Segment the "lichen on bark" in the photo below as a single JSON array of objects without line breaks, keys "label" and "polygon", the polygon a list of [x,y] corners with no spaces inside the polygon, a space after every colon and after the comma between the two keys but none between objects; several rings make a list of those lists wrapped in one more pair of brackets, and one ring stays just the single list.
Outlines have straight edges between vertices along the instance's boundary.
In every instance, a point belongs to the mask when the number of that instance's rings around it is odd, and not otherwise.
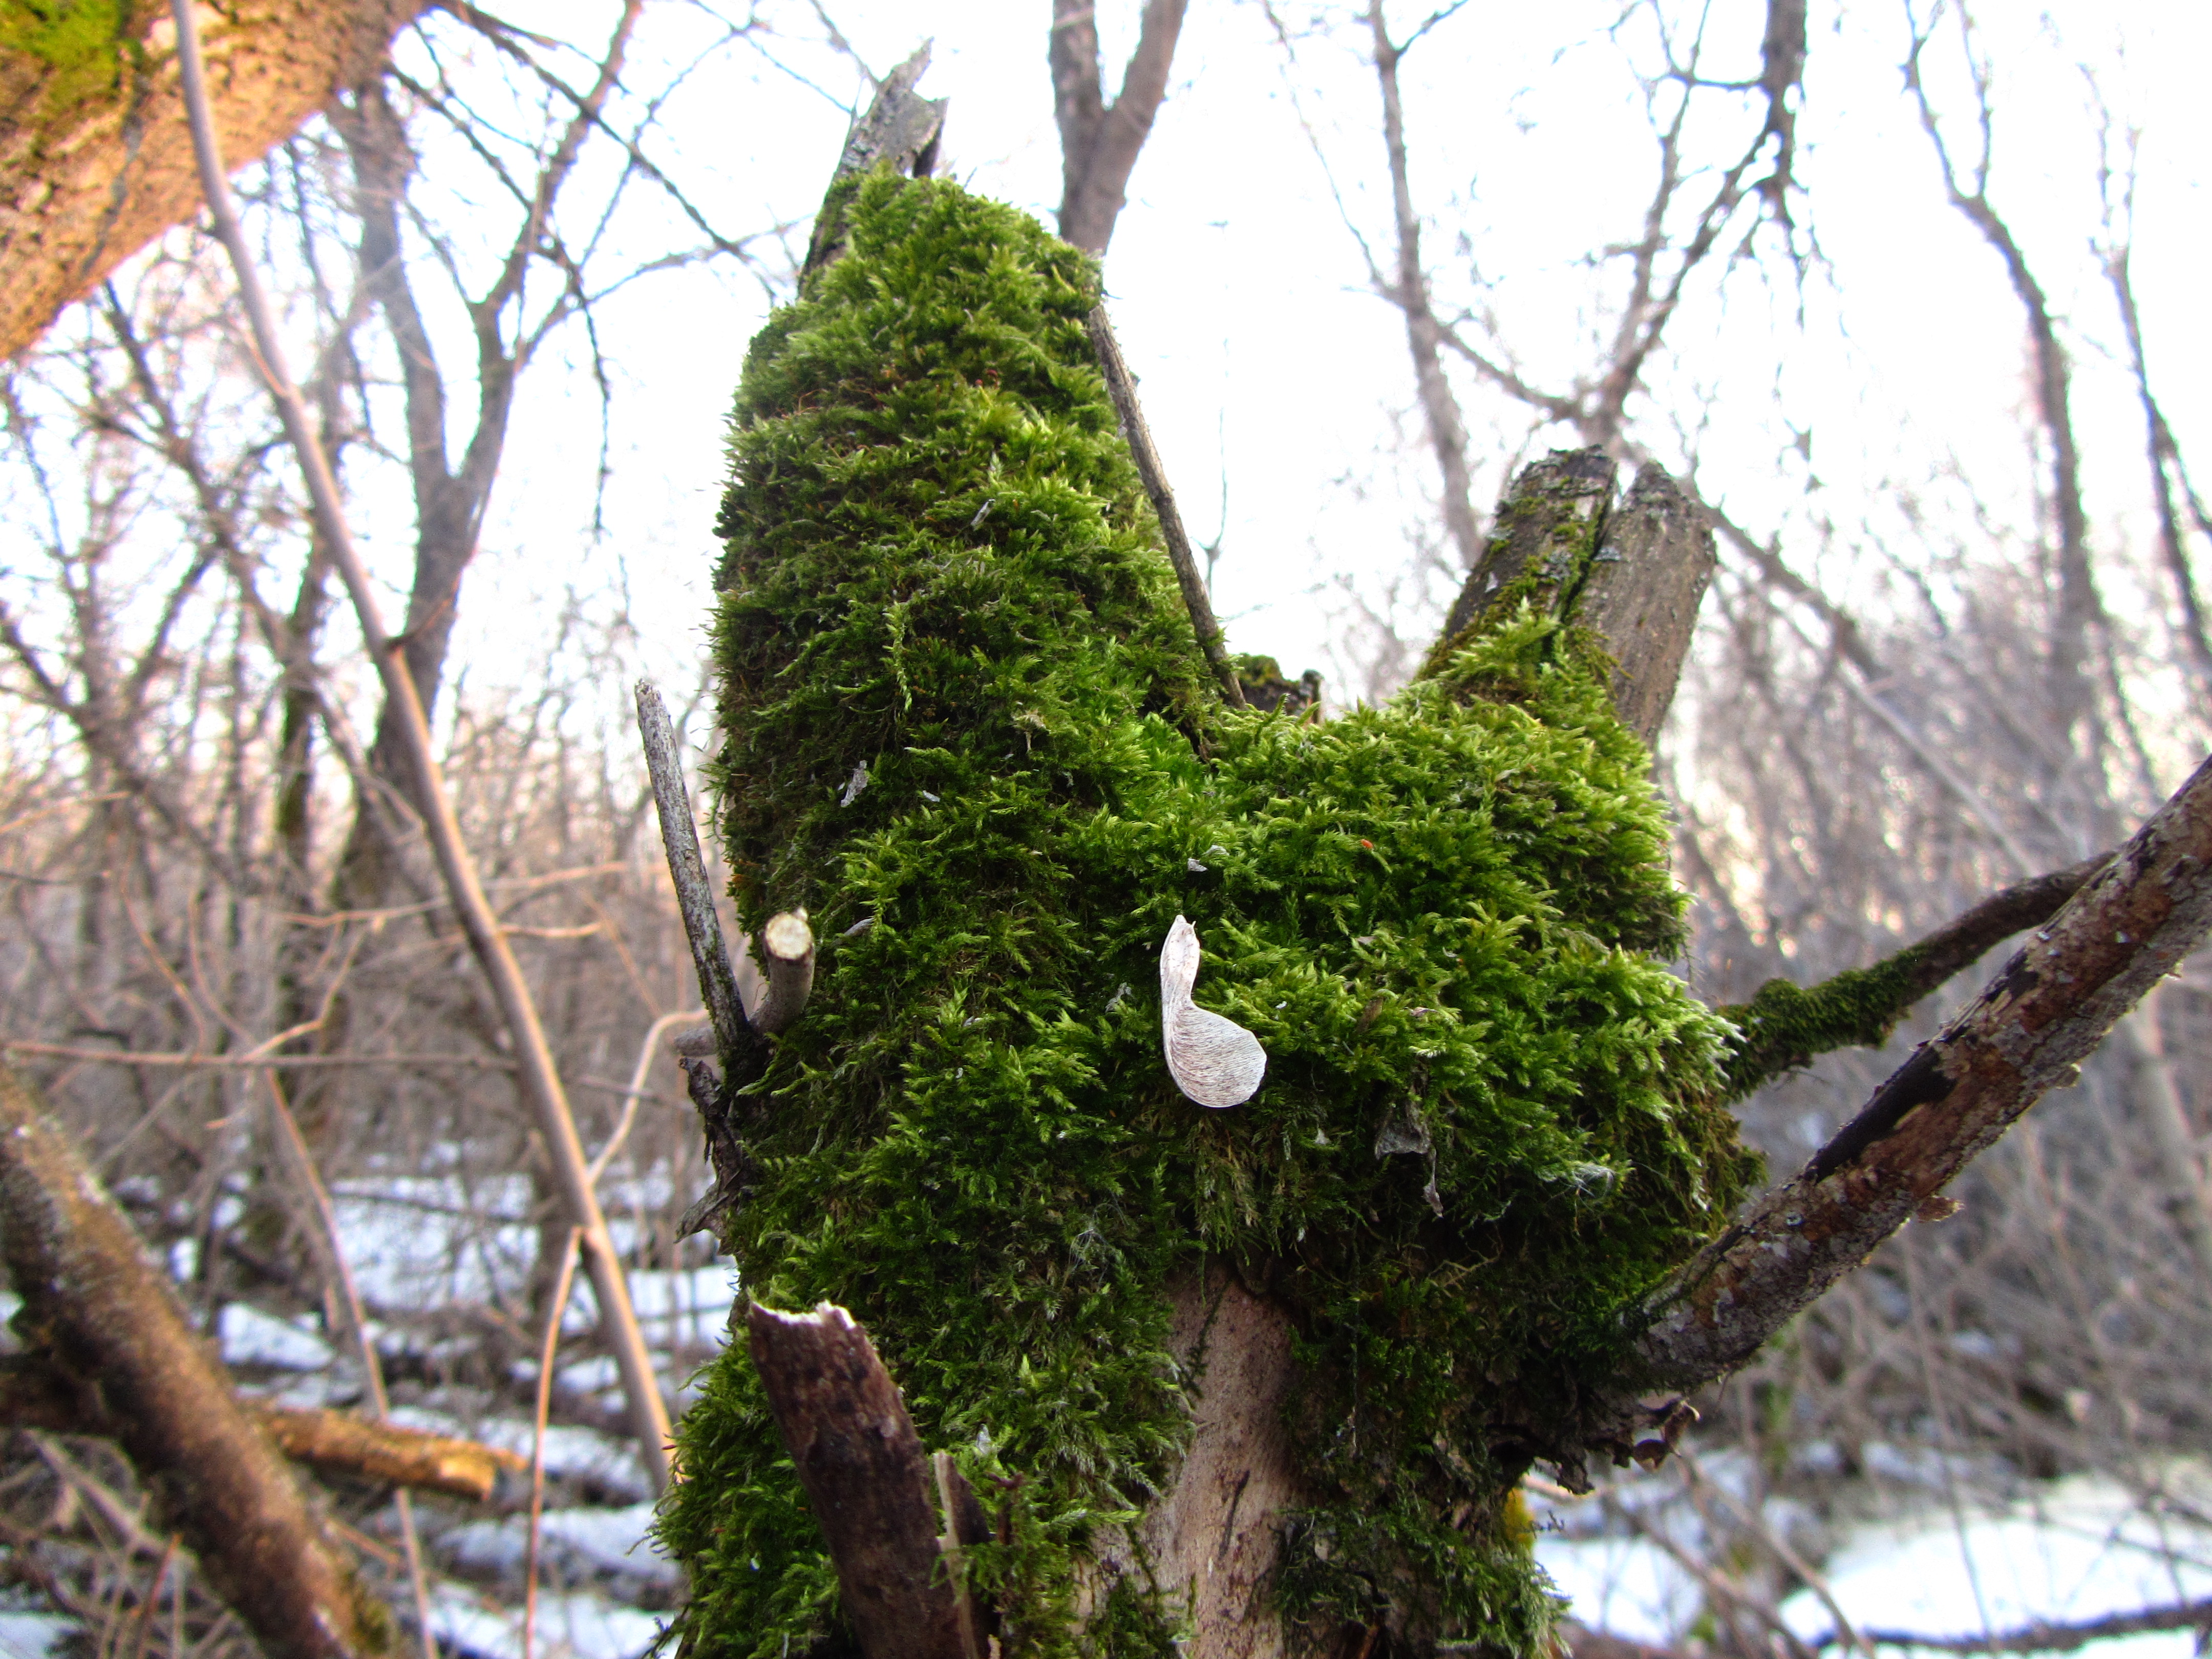
[{"label": "lichen on bark", "polygon": [[[1192,1382],[1170,1353],[1169,1284],[1223,1262],[1292,1320],[1298,1368],[1285,1410],[1307,1501],[1286,1515],[1273,1605],[1302,1632],[1384,1620],[1413,1650],[1444,1638],[1537,1652],[1557,1612],[1510,1493],[1620,1339],[1617,1316],[1720,1227],[1754,1173],[1719,1098],[1726,1027],[1664,969],[1683,917],[1644,747],[1613,717],[1594,654],[1534,604],[1503,606],[1393,702],[1323,721],[1223,707],[1200,656],[1084,332],[1097,267],[1023,216],[942,183],[875,173],[842,197],[847,246],[755,340],[736,406],[714,647],[725,744],[710,772],[743,924],[804,904],[824,941],[809,1010],[733,1114],[757,1176],[722,1225],[747,1294],[783,1308],[837,1301],[865,1324],[903,1389],[925,1444],[950,1449],[1006,1517],[1011,1541],[969,1553],[1012,1656],[1166,1650],[1180,1614],[1172,1586],[1095,1581],[1095,1564],[1170,1474],[1188,1435]],[[704,1375],[661,1535],[693,1575],[683,1637],[702,1656],[841,1651],[834,1578],[741,1346]],[[1257,1033],[1270,1059],[1259,1094],[1219,1114],[1183,1100],[1161,1063],[1157,953],[1177,914],[1204,941],[1199,1000]]]}]

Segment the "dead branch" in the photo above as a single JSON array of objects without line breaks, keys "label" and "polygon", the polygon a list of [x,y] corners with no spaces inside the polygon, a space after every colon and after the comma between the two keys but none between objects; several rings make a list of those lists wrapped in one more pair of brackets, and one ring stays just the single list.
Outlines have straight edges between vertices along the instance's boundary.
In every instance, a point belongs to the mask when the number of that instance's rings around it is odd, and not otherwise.
[{"label": "dead branch", "polygon": [[350,597],[404,746],[441,875],[513,1042],[525,1093],[532,1104],[565,1210],[584,1235],[605,1335],[617,1361],[643,1462],[657,1489],[665,1488],[670,1474],[668,1413],[631,1303],[624,1274],[592,1184],[572,1112],[526,981],[480,884],[441,775],[415,680],[380,619],[378,603],[350,532],[326,456],[316,441],[303,400],[289,377],[267,299],[234,206],[210,121],[192,0],[173,0],[183,78],[203,187],[217,232],[231,258],[261,368],[306,479],[317,524]]},{"label": "dead branch", "polygon": [[749,1340],[756,1369],[836,1568],[844,1609],[867,1659],[969,1659],[960,1610],[940,1550],[939,1522],[930,1501],[931,1472],[902,1397],[864,1332],[843,1309],[824,1303],[810,1314],[782,1314],[754,1303],[747,1310]]},{"label": "dead branch", "polygon": [[2087,712],[2092,688],[2089,674],[2090,634],[2107,621],[2092,569],[2079,447],[2070,410],[2070,368],[2049,300],[2009,224],[1990,200],[1988,189],[1994,142],[1988,66],[1974,54],[1970,14],[1961,7],[1958,22],[1976,94],[1978,155],[1970,168],[1961,171],[1942,129],[1922,75],[1922,60],[1930,40],[1929,30],[1911,16],[1912,37],[1903,71],[1923,131],[1931,144],[1949,201],[1998,255],[2024,313],[2033,357],[2035,404],[2050,459],[2049,503],[2058,534],[2059,593],[2050,630],[2050,684],[2059,732],[2064,737]]},{"label": "dead branch", "polygon": [[1870,969],[1848,970],[1807,991],[1785,980],[1771,981],[1747,1003],[1718,1009],[1742,1034],[1727,1064],[1728,1097],[1739,1101],[1784,1072],[1808,1065],[1819,1054],[1852,1046],[1879,1047],[1912,1006],[2003,940],[2050,919],[2112,859],[2109,852],[1993,893],[1931,933]]},{"label": "dead branch", "polygon": [[487,1503],[524,1469],[525,1461],[514,1453],[477,1443],[362,1419],[331,1410],[301,1410],[249,1403],[246,1409],[287,1456],[319,1470]]},{"label": "dead branch", "polygon": [[1632,1352],[1637,1385],[1686,1390],[1741,1365],[1787,1322],[1942,1192],[1943,1188],[2047,1090],[2065,1085],[2115,1023],[2212,932],[2212,760],[2208,760],[2120,852],[2016,953],[1978,1001],[1918,1050],[1793,1180],[1771,1191],[1642,1307]]},{"label": "dead branch", "polygon": [[[2147,1632],[2191,1630],[2203,1633],[2212,1627],[2212,1597],[2073,1622],[2035,1622],[2008,1631],[1981,1635],[1934,1637],[1899,1631],[1869,1629],[1858,1632],[1866,1641],[1882,1646],[1963,1654],[2072,1652],[2102,1640]],[[1844,1638],[1832,1632],[1815,1642],[1816,1649],[1837,1645]]]},{"label": "dead branch", "polygon": [[240,1405],[218,1364],[191,1331],[171,1286],[146,1261],[134,1233],[68,1140],[52,1125],[27,1083],[0,1066],[0,1247],[22,1307],[16,1326],[40,1356],[115,1434],[199,1560],[211,1583],[272,1653],[288,1659],[333,1659],[392,1650],[392,1621],[323,1530],[275,1446]]},{"label": "dead branch", "polygon": [[670,873],[700,983],[702,1003],[708,1012],[726,1062],[749,1043],[745,1015],[708,882],[673,731],[662,698],[651,680],[640,679],[635,691],[639,730],[651,780]]},{"label": "dead branch", "polygon": [[[931,46],[927,40],[879,84],[868,110],[853,125],[833,173],[825,200],[826,210],[844,180],[881,164],[915,177],[926,177],[933,172],[947,100],[921,99],[914,89],[930,63]],[[801,278],[836,261],[844,250],[845,233],[842,212],[825,210],[817,216]]]},{"label": "dead branch", "polygon": [[1577,574],[1576,555],[1601,535],[1604,518],[1611,507],[1618,465],[1599,448],[1555,452],[1522,470],[1497,512],[1498,532],[1468,561],[1469,574],[1422,672],[1434,672],[1499,594],[1527,574],[1535,578],[1532,602],[1540,612],[1553,610]]},{"label": "dead branch", "polygon": [[[1472,505],[1472,477],[1467,458],[1468,441],[1459,405],[1444,372],[1441,353],[1443,334],[1433,307],[1419,247],[1420,219],[1413,206],[1398,67],[1410,43],[1394,44],[1388,32],[1382,0],[1370,0],[1367,19],[1383,106],[1385,144],[1391,179],[1396,246],[1395,276],[1386,283],[1376,270],[1377,286],[1403,315],[1425,428],[1440,471],[1440,512],[1463,569],[1474,572],[1485,552]],[[1446,638],[1458,629],[1447,624]]]},{"label": "dead branch", "polygon": [[1234,708],[1248,706],[1235,667],[1225,651],[1221,627],[1214,616],[1206,586],[1137,398],[1135,387],[1103,303],[1092,309],[1085,322],[1124,434],[1156,515],[1200,647],[1222,689],[1224,700]]},{"label": "dead branch", "polygon": [[1058,218],[1060,236],[1080,249],[1103,256],[1126,198],[1125,189],[1164,99],[1188,0],[1146,0],[1136,46],[1125,70],[1121,93],[1110,107],[1103,102],[1103,72],[1093,0],[1055,0],[1048,54],[1063,153],[1063,197]]}]

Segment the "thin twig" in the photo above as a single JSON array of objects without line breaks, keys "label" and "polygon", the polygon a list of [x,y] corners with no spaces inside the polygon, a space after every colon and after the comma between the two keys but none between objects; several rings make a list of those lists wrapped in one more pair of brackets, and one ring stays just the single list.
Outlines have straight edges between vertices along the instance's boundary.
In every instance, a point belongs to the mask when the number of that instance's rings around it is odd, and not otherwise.
[{"label": "thin twig", "polygon": [[[343,1302],[351,1336],[357,1351],[374,1419],[388,1423],[391,1411],[379,1353],[370,1332],[364,1306],[345,1249],[334,1204],[278,1079],[271,1073],[263,1074],[280,1136],[294,1165],[295,1176],[316,1214],[326,1270]],[[403,1486],[395,1488],[394,1499],[424,1659],[438,1659],[422,1550],[407,1489]]]},{"label": "thin twig", "polygon": [[698,1011],[684,1011],[663,1015],[653,1022],[641,1042],[636,1064],[627,1088],[623,1091],[624,1101],[623,1113],[614,1131],[588,1168],[589,1179],[596,1185],[631,1131],[640,1103],[645,1094],[644,1087],[656,1048],[664,1033],[678,1024],[696,1020]]},{"label": "thin twig", "polygon": [[661,696],[650,680],[640,679],[635,691],[641,738],[651,777],[669,868],[701,986],[702,1002],[714,1026],[720,1048],[726,1055],[739,1050],[745,1040],[746,1018],[708,883],[672,729]]},{"label": "thin twig", "polygon": [[1089,334],[1142,482],[1157,516],[1200,647],[1222,689],[1224,698],[1231,707],[1243,708],[1248,703],[1236,671],[1226,652],[1221,627],[1214,615],[1206,587],[1137,398],[1134,384],[1102,302],[1085,319]]},{"label": "thin twig", "polygon": [[534,1413],[521,1659],[533,1659],[544,1476],[544,1442],[550,1413],[553,1370],[564,1314],[573,1284],[574,1266],[582,1243],[580,1230],[570,1229],[550,1302],[541,1348]]},{"label": "thin twig", "polygon": [[350,596],[371,659],[378,668],[396,737],[412,767],[416,799],[444,884],[512,1039],[520,1078],[535,1115],[564,1209],[583,1231],[605,1339],[617,1358],[642,1462],[656,1490],[665,1490],[670,1475],[668,1413],[631,1301],[623,1267],[591,1183],[572,1112],[526,978],[500,927],[466,847],[433,746],[422,697],[396,643],[382,625],[377,599],[350,532],[327,457],[317,441],[305,402],[289,377],[268,301],[231,198],[211,120],[192,0],[172,0],[178,32],[179,67],[204,191],[217,234],[229,255],[260,368],[305,477],[316,524]]}]

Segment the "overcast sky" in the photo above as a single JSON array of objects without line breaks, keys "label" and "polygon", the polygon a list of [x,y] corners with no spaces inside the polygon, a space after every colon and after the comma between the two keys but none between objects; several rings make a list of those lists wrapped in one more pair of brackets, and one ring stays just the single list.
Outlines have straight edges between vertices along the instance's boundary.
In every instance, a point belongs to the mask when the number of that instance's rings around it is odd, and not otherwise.
[{"label": "overcast sky", "polygon": [[[1419,447],[1401,325],[1369,290],[1358,233],[1389,258],[1388,185],[1364,26],[1346,9],[1279,5],[1290,50],[1256,3],[1194,0],[1169,99],[1137,171],[1107,268],[1118,324],[1196,538],[1223,543],[1215,591],[1234,646],[1325,668],[1347,580],[1371,595],[1409,560],[1408,531],[1427,523],[1433,470]],[[1907,37],[1901,6],[1814,4],[1798,218],[1817,236],[1820,258],[1801,289],[1773,261],[1697,285],[1641,408],[1644,439],[1677,464],[1694,447],[1705,489],[1844,590],[1876,581],[1855,534],[1814,536],[1817,520],[1895,526],[1885,486],[1967,477],[2003,523],[2031,528],[2021,313],[1996,258],[1949,208],[1899,73]],[[1653,60],[1649,22],[1609,4],[1476,3],[1425,37],[1405,64],[1413,183],[1443,300],[1487,309],[1532,379],[1559,385],[1591,362],[1622,272],[1589,254],[1635,235],[1657,163],[1635,69]],[[1986,8],[1999,115],[1992,198],[2011,216],[2075,337],[2093,511],[2108,543],[2143,533],[2140,426],[2124,380],[2100,355],[2121,343],[2094,259],[2098,161],[2081,64],[2143,137],[2136,261],[2161,391],[2187,441],[2212,431],[2205,396],[2203,163],[2212,128],[2196,67],[2209,60],[2212,8],[2139,3]],[[587,536],[598,422],[575,331],[563,340],[574,368],[538,379],[521,415],[458,644],[495,678],[520,634],[521,594],[626,579],[659,650],[684,654],[705,605],[722,421],[748,338],[766,315],[760,283],[729,268],[647,278],[603,308],[617,411],[608,537]],[[671,100],[653,154],[728,229],[811,216],[863,84],[805,4],[765,5],[778,38],[721,49]],[[957,177],[1049,219],[1059,190],[1042,0],[966,2],[925,15],[937,46],[924,91],[951,100],[946,150]],[[1479,507],[1487,507],[1515,456],[1571,439],[1467,385]],[[880,72],[916,45],[917,8],[870,0],[828,8],[861,57]],[[1756,76],[1764,5],[1716,0],[1704,73],[1718,81]],[[719,27],[707,11],[661,0],[648,9],[639,64],[688,62]],[[1755,100],[1718,94],[1692,135],[1693,157],[1734,154],[1760,124]],[[585,41],[606,27],[606,7],[527,6],[530,24]],[[1133,37],[1136,0],[1100,0],[1113,81]],[[1955,34],[1932,64],[1941,96],[1964,112]]]}]

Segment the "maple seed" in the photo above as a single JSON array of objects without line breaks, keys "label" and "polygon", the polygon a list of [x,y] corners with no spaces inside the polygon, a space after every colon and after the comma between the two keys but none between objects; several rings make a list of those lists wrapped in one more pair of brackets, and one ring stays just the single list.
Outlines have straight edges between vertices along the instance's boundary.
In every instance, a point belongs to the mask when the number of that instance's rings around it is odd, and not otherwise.
[{"label": "maple seed", "polygon": [[1169,1070],[1182,1093],[1197,1103],[1215,1109],[1231,1108],[1249,1099],[1260,1087],[1267,1064],[1264,1050],[1255,1035],[1233,1021],[1194,1005],[1192,994],[1200,960],[1200,939],[1189,921],[1179,915],[1166,936],[1160,959],[1164,1048]]}]

